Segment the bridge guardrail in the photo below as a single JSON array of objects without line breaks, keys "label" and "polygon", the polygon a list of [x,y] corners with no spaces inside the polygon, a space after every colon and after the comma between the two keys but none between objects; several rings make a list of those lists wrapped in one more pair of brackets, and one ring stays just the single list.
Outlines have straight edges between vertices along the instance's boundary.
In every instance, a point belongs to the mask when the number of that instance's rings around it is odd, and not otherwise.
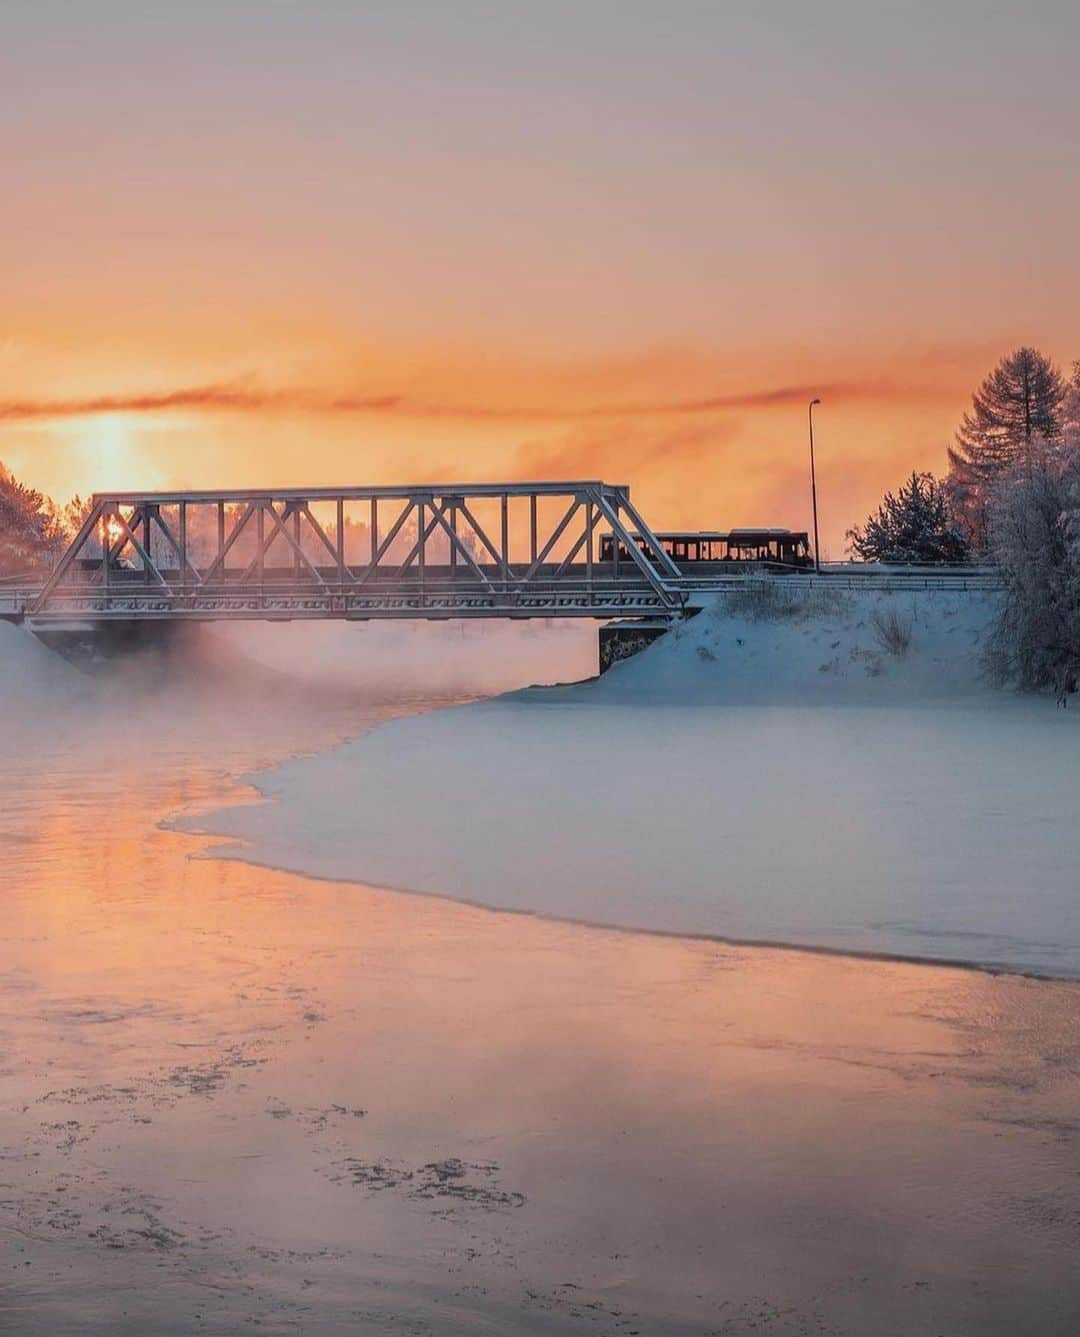
[{"label": "bridge guardrail", "polygon": [[28,585],[0,584],[0,619],[11,620],[20,620],[26,611],[32,604],[41,591],[41,585]]},{"label": "bridge guardrail", "polygon": [[684,583],[685,587],[695,592],[710,591],[721,592],[726,588],[736,588],[755,581],[769,581],[796,589],[871,590],[886,593],[928,591],[989,591],[1004,588],[1000,574],[983,573],[967,575],[953,573],[923,574],[876,573],[863,575],[839,574],[829,572],[785,575],[749,573],[699,578],[688,577]]}]

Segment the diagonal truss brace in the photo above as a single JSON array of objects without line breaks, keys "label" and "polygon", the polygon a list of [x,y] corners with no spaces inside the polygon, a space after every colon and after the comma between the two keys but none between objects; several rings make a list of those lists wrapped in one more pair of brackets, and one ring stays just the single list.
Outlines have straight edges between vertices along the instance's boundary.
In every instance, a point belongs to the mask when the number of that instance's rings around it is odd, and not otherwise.
[{"label": "diagonal truss brace", "polygon": [[[628,489],[596,482],[544,483],[217,492],[97,494],[83,525],[28,611],[60,615],[63,607],[103,616],[165,616],[361,615],[449,615],[456,609],[491,616],[543,616],[545,608],[585,616],[611,616],[626,608],[650,606],[677,612],[685,602],[688,589],[680,572],[630,500]],[[344,507],[360,500],[370,503],[370,559],[361,564],[345,560]],[[205,562],[195,561],[190,546],[189,507],[210,506],[217,510],[217,546]],[[311,508],[315,502],[336,504],[337,535],[326,532]],[[282,538],[292,558],[290,569],[267,571],[265,559]],[[610,558],[596,558],[596,530],[603,520],[615,538]],[[379,503],[396,503],[399,508],[389,530],[379,535]],[[497,507],[496,530],[487,530],[478,515],[478,502]],[[143,580],[117,562],[128,545],[139,560]],[[391,555],[414,514],[415,533],[404,556]],[[522,535],[512,509],[514,500],[528,503],[528,532]],[[242,568],[229,567],[229,558],[245,535],[248,541]],[[153,530],[164,538],[168,561],[154,560]],[[162,511],[163,507],[178,509],[179,530]],[[438,534],[438,555],[433,563],[429,543]],[[545,518],[557,501],[566,508]],[[539,504],[545,507],[542,534]],[[520,560],[524,543],[530,560]]]}]

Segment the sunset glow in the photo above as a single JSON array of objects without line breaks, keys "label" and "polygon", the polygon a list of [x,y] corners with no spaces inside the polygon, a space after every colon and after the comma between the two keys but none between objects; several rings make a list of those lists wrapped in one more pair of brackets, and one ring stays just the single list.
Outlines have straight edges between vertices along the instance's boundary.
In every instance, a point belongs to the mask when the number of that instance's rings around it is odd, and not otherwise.
[{"label": "sunset glow", "polygon": [[630,483],[657,525],[807,524],[805,403],[819,393],[822,522],[827,547],[838,556],[844,530],[911,467],[937,468],[973,386],[1007,348],[1027,340],[1066,363],[1080,352],[1080,282],[1073,259],[1080,198],[1075,162],[1077,16],[1071,6],[1044,6],[1039,24],[962,2],[909,19],[903,10],[834,3],[826,10],[596,4],[307,7],[8,6],[0,64],[7,106],[0,139],[15,176],[5,204],[0,347],[0,460],[58,498],[103,487],[374,483],[580,474]]},{"label": "sunset glow", "polygon": [[784,1337],[1077,1337],[1080,1308],[1080,733],[1080,2],[1071,0],[0,0],[0,1064],[0,1328],[4,1337],[176,1337],[254,1332],[345,1337]]}]

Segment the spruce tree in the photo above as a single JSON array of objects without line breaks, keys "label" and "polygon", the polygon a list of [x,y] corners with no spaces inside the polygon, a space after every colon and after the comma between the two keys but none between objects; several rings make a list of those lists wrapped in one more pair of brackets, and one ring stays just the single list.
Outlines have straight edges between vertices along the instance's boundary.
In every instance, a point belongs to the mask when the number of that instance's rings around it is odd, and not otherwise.
[{"label": "spruce tree", "polygon": [[965,413],[949,454],[950,470],[947,488],[954,511],[962,518],[970,538],[978,547],[985,547],[988,493],[996,481],[1019,466],[1030,471],[1041,451],[1055,444],[1062,432],[1067,383],[1054,363],[1035,348],[1024,346],[1005,356],[973,395],[971,411]]},{"label": "spruce tree", "polygon": [[848,531],[847,536],[849,550],[865,560],[902,563],[964,562],[970,553],[964,534],[953,524],[950,517],[944,488],[931,474],[914,472],[895,494],[887,492],[879,509],[867,519],[865,525]]}]

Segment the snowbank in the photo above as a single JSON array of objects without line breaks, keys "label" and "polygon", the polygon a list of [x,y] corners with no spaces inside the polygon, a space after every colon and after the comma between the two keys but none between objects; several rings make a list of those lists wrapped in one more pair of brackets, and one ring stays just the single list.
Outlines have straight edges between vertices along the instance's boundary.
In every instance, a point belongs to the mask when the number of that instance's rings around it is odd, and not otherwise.
[{"label": "snowbank", "polygon": [[[867,595],[765,621],[711,607],[680,632],[593,684],[526,692],[473,706],[395,721],[324,756],[296,759],[254,780],[270,803],[233,808],[188,825],[244,841],[230,855],[306,873],[455,897],[496,907],[651,930],[973,962],[1080,977],[1080,844],[1076,784],[1080,741],[1074,712],[994,691],[980,682],[978,654],[994,611],[986,596],[955,594],[884,599]],[[882,649],[874,613],[911,618],[911,648],[900,658]]]},{"label": "snowbank", "polygon": [[[766,703],[889,703],[975,696],[987,691],[981,655],[999,608],[998,594],[958,591],[895,593],[819,591],[800,597],[777,591],[777,585],[765,582],[759,588],[711,600],[699,615],[681,624],[644,655],[614,665],[593,693],[596,699],[700,704]],[[899,654],[895,637],[910,636],[907,650]]]}]

